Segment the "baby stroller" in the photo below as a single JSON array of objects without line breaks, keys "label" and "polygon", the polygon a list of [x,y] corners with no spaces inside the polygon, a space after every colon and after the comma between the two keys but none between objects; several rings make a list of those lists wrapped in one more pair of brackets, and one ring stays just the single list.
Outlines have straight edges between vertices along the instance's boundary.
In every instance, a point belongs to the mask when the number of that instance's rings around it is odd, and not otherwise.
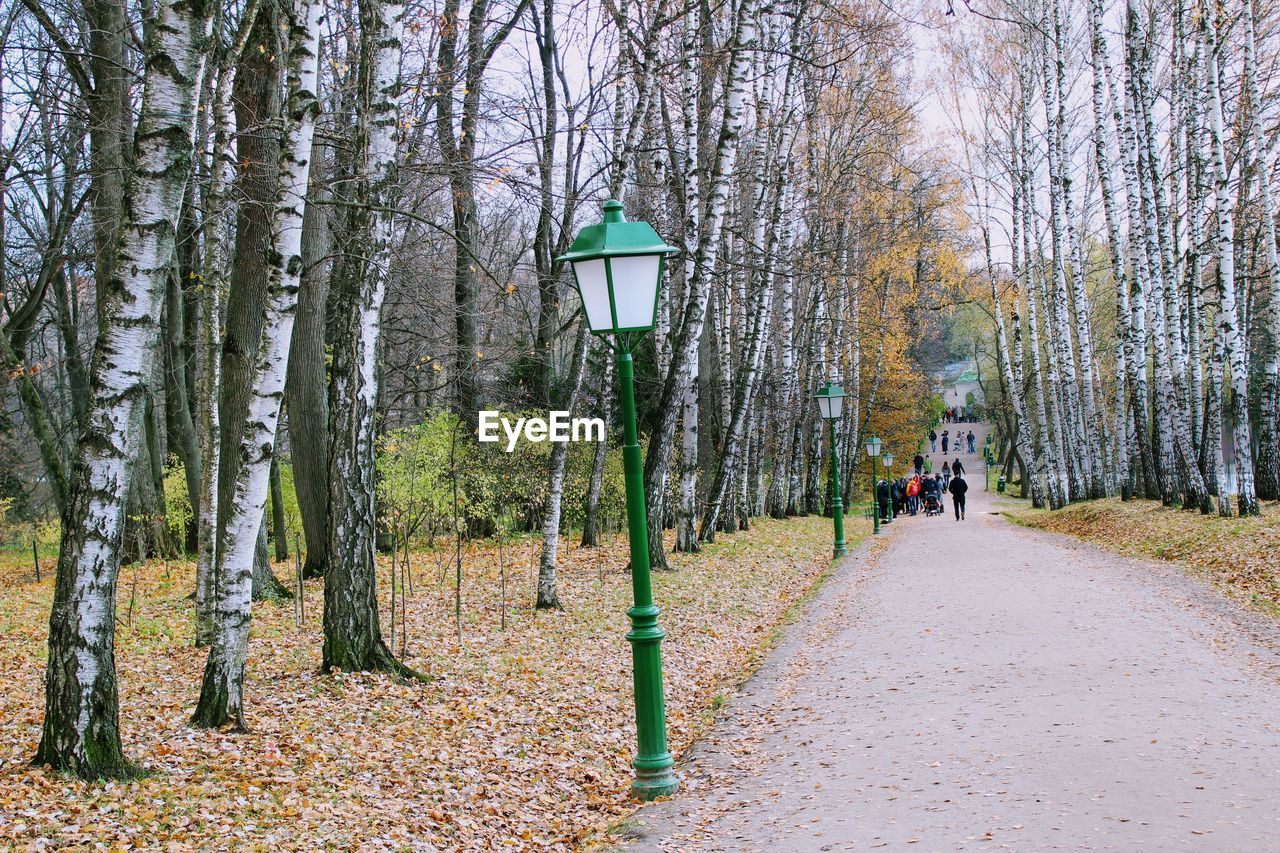
[{"label": "baby stroller", "polygon": [[936,491],[931,491],[924,495],[924,499],[923,503],[926,517],[940,515],[943,510],[939,496]]}]

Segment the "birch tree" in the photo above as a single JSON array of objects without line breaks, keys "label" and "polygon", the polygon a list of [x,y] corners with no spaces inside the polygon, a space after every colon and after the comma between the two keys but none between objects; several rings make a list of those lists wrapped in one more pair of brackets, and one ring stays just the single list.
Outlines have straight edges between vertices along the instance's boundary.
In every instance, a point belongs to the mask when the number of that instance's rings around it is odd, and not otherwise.
[{"label": "birch tree", "polygon": [[133,773],[120,744],[114,653],[115,599],[126,498],[138,452],[146,393],[158,347],[158,322],[165,283],[173,257],[178,219],[192,160],[199,85],[211,23],[211,8],[200,2],[169,3],[157,2],[144,46],[145,62],[141,109],[115,253],[108,278],[100,284],[100,330],[93,357],[86,431],[79,443],[65,512],[50,624],[45,714],[40,744],[34,761],[86,778],[123,777]]},{"label": "birch tree", "polygon": [[377,352],[381,331],[381,312],[391,260],[395,204],[399,78],[404,5],[397,0],[361,0],[360,11],[360,60],[355,144],[358,173],[353,193],[358,206],[351,211],[350,230],[334,276],[334,311],[339,328],[332,361],[329,399],[331,450],[330,454],[329,563],[324,579],[324,634],[322,670],[380,671],[413,676],[417,674],[396,659],[383,641],[378,610],[375,555],[377,522],[374,489],[378,382]]},{"label": "birch tree", "polygon": [[251,396],[238,448],[239,464],[233,494],[216,552],[214,628],[200,698],[193,716],[193,724],[214,729],[228,724],[245,731],[243,685],[251,616],[253,573],[275,446],[302,267],[301,244],[304,211],[318,101],[318,63],[323,4],[317,0],[298,0],[296,7],[286,9],[281,28],[286,32],[288,49],[285,74],[287,92],[272,229],[273,241],[261,344],[254,367]]}]

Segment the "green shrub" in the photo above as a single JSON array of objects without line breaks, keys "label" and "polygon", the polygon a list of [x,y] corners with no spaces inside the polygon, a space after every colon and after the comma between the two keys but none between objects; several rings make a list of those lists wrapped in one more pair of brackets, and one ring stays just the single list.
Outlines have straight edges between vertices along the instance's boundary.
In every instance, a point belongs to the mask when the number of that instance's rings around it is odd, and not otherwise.
[{"label": "green shrub", "polygon": [[[453,479],[456,474],[459,526],[463,536],[487,536],[508,527],[521,532],[536,532],[541,528],[548,485],[547,470],[553,445],[549,442],[529,442],[521,438],[508,454],[505,441],[481,443],[451,412],[442,412],[420,424],[388,432],[381,440],[378,464],[378,497],[383,523],[399,532],[433,541],[436,535],[453,533]],[[569,444],[562,504],[562,528],[581,527],[596,445],[583,442]],[[616,507],[624,504],[621,452],[615,442],[610,444],[602,486],[601,507]],[[502,412],[509,419],[533,416],[546,417],[544,412]]]},{"label": "green shrub", "polygon": [[172,539],[180,545],[186,541],[187,530],[193,516],[193,508],[188,491],[184,465],[176,461],[166,467],[164,479],[165,520]]}]

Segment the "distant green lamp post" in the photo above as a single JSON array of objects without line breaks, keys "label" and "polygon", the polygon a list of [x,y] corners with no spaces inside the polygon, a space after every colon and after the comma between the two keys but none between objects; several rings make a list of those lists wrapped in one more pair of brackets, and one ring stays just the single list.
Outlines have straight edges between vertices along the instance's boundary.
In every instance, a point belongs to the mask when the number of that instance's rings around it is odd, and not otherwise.
[{"label": "distant green lamp post", "polygon": [[844,536],[842,499],[839,481],[839,458],[836,443],[836,423],[841,417],[843,399],[846,395],[843,389],[833,383],[829,382],[816,393],[821,417],[829,422],[831,441],[831,472],[832,510],[834,529],[834,556],[839,557],[847,553]]},{"label": "distant green lamp post", "polygon": [[626,222],[621,203],[613,199],[603,203],[604,222],[582,228],[567,252],[556,260],[570,263],[589,328],[595,335],[615,338],[624,434],[623,459],[634,606],[627,611],[633,629],[626,635],[633,648],[633,679],[638,747],[631,793],[641,801],[672,794],[679,788],[667,742],[660,643],[666,634],[658,625],[659,610],[652,598],[646,504],[634,398],[634,366],[631,352],[644,334],[656,326],[658,296],[667,256],[680,250],[665,243],[647,222]]},{"label": "distant green lamp post", "polygon": [[866,441],[866,451],[872,462],[873,486],[872,493],[875,510],[872,514],[873,518],[873,534],[880,534],[880,516],[878,508],[878,499],[875,492],[877,483],[876,464],[881,448],[881,440],[874,435]]},{"label": "distant green lamp post", "polygon": [[892,452],[885,451],[880,458],[885,470],[885,477],[889,492],[888,513],[882,524],[890,524],[893,520],[893,511],[892,482],[890,472],[894,459]]}]

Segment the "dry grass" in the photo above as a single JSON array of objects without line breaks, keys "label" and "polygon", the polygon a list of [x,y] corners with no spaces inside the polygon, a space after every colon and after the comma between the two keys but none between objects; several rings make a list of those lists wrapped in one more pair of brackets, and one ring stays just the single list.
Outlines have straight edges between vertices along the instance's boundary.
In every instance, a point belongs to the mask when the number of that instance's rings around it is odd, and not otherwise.
[{"label": "dry grass", "polygon": [[[434,679],[425,687],[381,677],[319,675],[321,582],[307,584],[305,625],[296,626],[291,602],[256,606],[247,679],[250,735],[193,730],[188,727],[206,654],[191,647],[193,566],[186,564],[127,566],[121,576],[117,658],[125,752],[151,774],[136,782],[99,785],[78,782],[28,764],[39,736],[51,579],[33,582],[29,557],[0,564],[0,720],[0,842],[22,847],[270,848],[351,847],[417,849],[568,848],[634,810],[627,794],[634,740],[626,617],[630,591],[623,541],[592,550],[569,547],[562,551],[561,592],[567,612],[535,614],[531,609],[537,542],[527,538],[501,551],[488,542],[464,550],[462,646],[455,637],[452,550],[415,555],[405,660]],[[758,522],[752,532],[723,538],[700,555],[675,558],[676,571],[656,576],[655,591],[668,637],[664,647],[671,747],[678,755],[707,724],[718,696],[753,670],[789,607],[808,593],[829,567],[830,521],[809,518]],[[500,567],[507,575],[507,628],[501,631]],[[388,570],[384,567],[382,587],[386,619]]]},{"label": "dry grass", "polygon": [[1007,513],[1016,521],[1032,527],[1072,535],[1128,556],[1160,559],[1180,563],[1206,576],[1227,590],[1280,618],[1280,504],[1265,504],[1259,517],[1226,519],[1163,506],[1157,501],[1107,499],[1073,504],[1054,512],[1025,509]]}]

